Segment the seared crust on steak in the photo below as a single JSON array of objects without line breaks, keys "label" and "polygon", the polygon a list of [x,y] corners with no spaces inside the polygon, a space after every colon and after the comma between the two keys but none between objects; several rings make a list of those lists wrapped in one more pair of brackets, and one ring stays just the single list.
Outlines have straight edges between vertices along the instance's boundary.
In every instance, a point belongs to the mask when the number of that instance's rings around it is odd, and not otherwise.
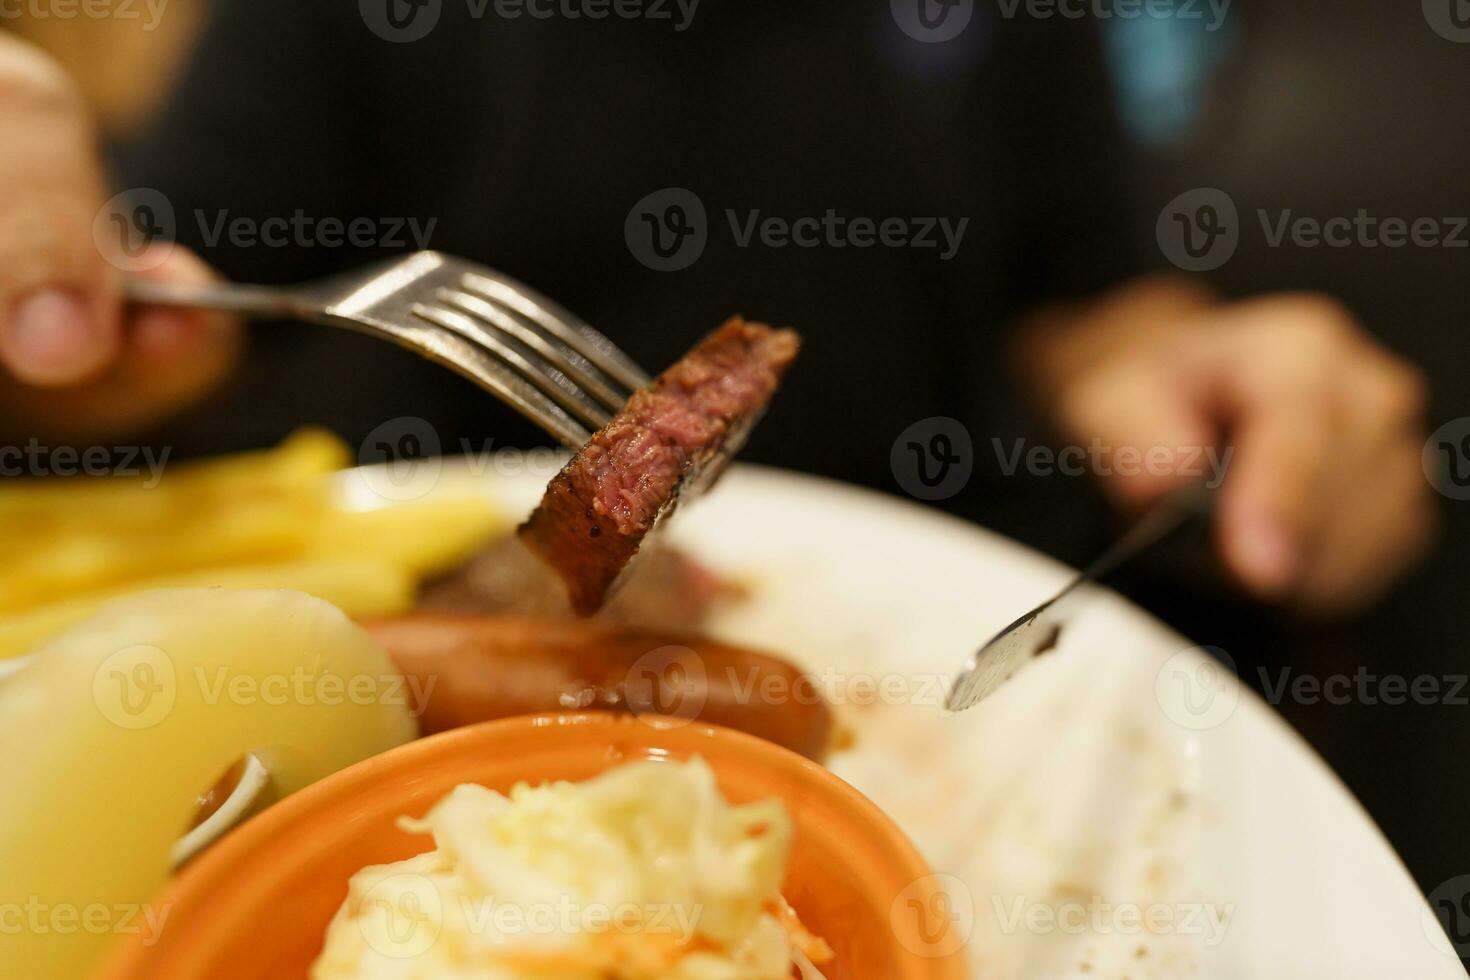
[{"label": "seared crust on steak", "polygon": [[797,353],[800,341],[795,332],[732,318],[654,381],[650,388],[635,393],[615,418],[592,438],[551,482],[540,505],[519,531],[522,540],[557,572],[566,584],[572,609],[585,616],[595,611],[644,538],[684,493],[700,492],[714,481],[743,443]]}]

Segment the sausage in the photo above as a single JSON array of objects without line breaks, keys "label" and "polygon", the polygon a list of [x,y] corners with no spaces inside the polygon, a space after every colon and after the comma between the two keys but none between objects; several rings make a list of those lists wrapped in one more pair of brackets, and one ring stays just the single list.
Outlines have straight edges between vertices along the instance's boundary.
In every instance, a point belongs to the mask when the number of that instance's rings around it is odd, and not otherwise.
[{"label": "sausage", "polygon": [[506,614],[420,613],[363,623],[409,680],[410,695],[424,735],[501,717],[564,710],[611,710],[700,720],[753,734],[818,760],[826,753],[831,735],[832,717],[815,681],[794,666],[774,656],[697,636],[639,630],[608,621]]}]

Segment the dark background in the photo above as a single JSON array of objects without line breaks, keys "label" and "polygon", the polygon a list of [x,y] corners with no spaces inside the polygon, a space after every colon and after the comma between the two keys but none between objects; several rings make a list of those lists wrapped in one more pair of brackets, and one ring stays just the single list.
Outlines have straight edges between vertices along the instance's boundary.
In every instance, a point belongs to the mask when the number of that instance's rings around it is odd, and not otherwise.
[{"label": "dark background", "polygon": [[[1326,4],[1259,0],[1235,5],[1241,19],[1202,95],[1196,124],[1147,154],[1146,182],[1159,209],[1176,194],[1196,186],[1218,186],[1234,198],[1245,226],[1237,255],[1211,277],[1222,289],[1238,295],[1269,289],[1317,289],[1341,298],[1380,339],[1425,369],[1433,389],[1428,429],[1469,414],[1470,248],[1270,248],[1253,217],[1256,208],[1326,218],[1365,210],[1379,217],[1465,216],[1470,210],[1470,135],[1466,110],[1470,92],[1470,44],[1451,43],[1428,28],[1419,4],[1355,0]],[[1443,532],[1433,557],[1366,618],[1329,627],[1284,623],[1226,602],[1193,602],[1156,581],[1128,582],[1133,597],[1199,642],[1219,645],[1232,654],[1244,678],[1260,691],[1259,670],[1287,666],[1322,677],[1364,668],[1380,675],[1463,675],[1470,671],[1465,629],[1470,592],[1470,503],[1442,498]],[[1463,830],[1469,797],[1470,705],[1303,705],[1286,698],[1276,707],[1330,763],[1374,816],[1425,892],[1470,869],[1470,835]]]}]

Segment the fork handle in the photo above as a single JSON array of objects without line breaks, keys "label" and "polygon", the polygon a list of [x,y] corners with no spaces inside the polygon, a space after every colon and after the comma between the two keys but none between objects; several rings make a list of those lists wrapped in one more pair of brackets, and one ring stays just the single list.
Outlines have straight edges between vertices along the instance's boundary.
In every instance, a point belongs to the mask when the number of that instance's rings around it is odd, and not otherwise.
[{"label": "fork handle", "polygon": [[128,300],[137,304],[205,309],[263,317],[297,316],[300,303],[291,291],[277,288],[220,283],[157,282],[134,277],[125,279],[123,293]]}]

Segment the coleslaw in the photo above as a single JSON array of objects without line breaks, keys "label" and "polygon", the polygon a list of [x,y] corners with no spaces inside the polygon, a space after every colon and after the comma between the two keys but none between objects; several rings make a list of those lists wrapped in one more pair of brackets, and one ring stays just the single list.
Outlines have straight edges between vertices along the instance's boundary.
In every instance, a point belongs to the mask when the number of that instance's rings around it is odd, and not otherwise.
[{"label": "coleslaw", "polygon": [[817,965],[832,958],[827,944],[809,933],[779,892],[793,835],[790,817],[776,799],[732,807],[721,795],[708,764],[697,758],[685,763],[647,761],[624,765],[583,783],[518,784],[508,796],[470,783],[456,787],[419,820],[400,818],[404,830],[432,835],[437,849],[397,863],[365,868],[354,876],[310,975],[316,980],[790,980],[823,980]]}]

